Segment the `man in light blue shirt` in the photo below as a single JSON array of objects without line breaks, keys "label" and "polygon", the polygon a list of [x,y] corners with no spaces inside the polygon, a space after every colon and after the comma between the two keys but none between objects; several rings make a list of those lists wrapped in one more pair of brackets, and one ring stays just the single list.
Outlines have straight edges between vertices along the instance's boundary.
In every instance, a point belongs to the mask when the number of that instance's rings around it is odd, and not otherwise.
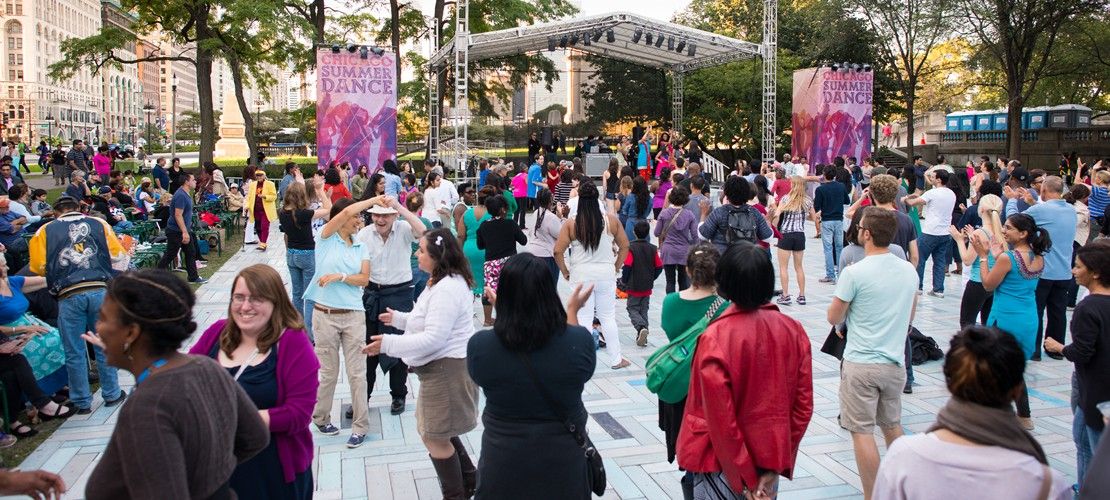
[{"label": "man in light blue shirt", "polygon": [[906,382],[906,373],[902,366],[906,339],[916,304],[916,269],[905,260],[890,253],[888,249],[894,238],[897,225],[895,212],[884,208],[866,207],[859,228],[858,240],[864,245],[866,258],[842,270],[827,316],[829,322],[836,326],[847,319],[848,336],[844,353],[839,393],[841,426],[851,432],[857,466],[864,492],[872,490],[879,465],[879,455],[873,432],[876,425],[882,429],[887,446],[904,434],[900,425],[901,407],[901,394]]},{"label": "man in light blue shirt", "polygon": [[[1055,176],[1046,176],[1041,186],[1039,203],[1032,197],[1032,193],[1024,189],[1015,190],[1007,188],[1004,192],[1009,199],[1006,209],[1007,218],[1018,211],[1017,201],[1019,197],[1030,206],[1023,212],[1033,218],[1039,228],[1044,228],[1048,233],[1052,244],[1045,257],[1044,269],[1037,286],[1036,297],[1039,326],[1033,359],[1040,360],[1040,349],[1044,336],[1050,337],[1063,344],[1067,325],[1066,312],[1069,291],[1072,285],[1071,262],[1077,221],[1075,208],[1062,199],[1064,184],[1062,178]],[[1048,353],[1053,359],[1062,359],[1062,354]],[[1048,317],[1046,327],[1044,319],[1046,308]]]},{"label": "man in light blue shirt", "polygon": [[[539,188],[543,186],[544,178],[541,165],[543,164],[544,158],[542,154],[535,155],[533,164],[529,167],[527,176],[528,186],[527,196],[528,198],[529,210],[536,208],[536,199]],[[526,208],[520,207],[521,211]]]}]

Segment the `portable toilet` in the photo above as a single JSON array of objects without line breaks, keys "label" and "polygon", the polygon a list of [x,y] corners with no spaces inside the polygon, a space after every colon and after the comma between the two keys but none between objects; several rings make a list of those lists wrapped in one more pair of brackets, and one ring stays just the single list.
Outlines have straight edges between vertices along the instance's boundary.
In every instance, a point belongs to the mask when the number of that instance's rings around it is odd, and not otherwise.
[{"label": "portable toilet", "polygon": [[992,118],[991,129],[996,130],[1007,130],[1008,116],[1008,110],[1004,109],[1001,109],[992,114]]},{"label": "portable toilet", "polygon": [[992,110],[976,111],[974,115],[974,129],[978,131],[986,131],[992,129],[992,121],[994,113],[993,109]]},{"label": "portable toilet", "polygon": [[946,115],[946,131],[960,131],[960,116],[967,112],[953,112]]},{"label": "portable toilet", "polygon": [[1091,109],[1080,105],[1069,104],[1055,106],[1048,108],[1048,126],[1052,128],[1074,128],[1079,126],[1079,116],[1082,112],[1085,118],[1083,126],[1089,126]]},{"label": "portable toilet", "polygon": [[975,130],[976,116],[976,111],[965,111],[959,113],[959,131],[971,131]]},{"label": "portable toilet", "polygon": [[1031,108],[1024,108],[1023,113],[1024,129],[1041,129],[1047,127],[1048,111],[1049,107],[1035,107]]}]

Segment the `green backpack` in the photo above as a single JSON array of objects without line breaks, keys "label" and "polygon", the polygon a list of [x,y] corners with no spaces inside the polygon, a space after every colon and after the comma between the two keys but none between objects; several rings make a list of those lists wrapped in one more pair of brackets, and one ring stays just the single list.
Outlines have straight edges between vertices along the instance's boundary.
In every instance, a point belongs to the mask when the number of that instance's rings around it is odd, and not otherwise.
[{"label": "green backpack", "polygon": [[676,403],[687,397],[690,382],[692,361],[698,339],[715,317],[720,309],[729,303],[718,296],[707,311],[706,315],[680,335],[654,353],[648,358],[646,366],[647,376],[646,385],[649,390],[657,395],[661,401],[668,403]]}]

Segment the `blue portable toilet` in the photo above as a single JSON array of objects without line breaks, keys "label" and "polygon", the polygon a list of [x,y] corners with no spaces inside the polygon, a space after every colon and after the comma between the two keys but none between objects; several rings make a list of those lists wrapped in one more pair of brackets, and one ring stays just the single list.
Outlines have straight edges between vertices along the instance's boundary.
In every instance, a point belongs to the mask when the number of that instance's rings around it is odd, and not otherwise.
[{"label": "blue portable toilet", "polygon": [[959,113],[959,131],[971,131],[975,130],[976,116],[976,111],[965,111]]},{"label": "blue portable toilet", "polygon": [[986,131],[992,129],[992,123],[994,112],[993,110],[987,110],[983,111],[976,111],[974,115],[974,128],[978,131]]},{"label": "blue portable toilet", "polygon": [[1004,109],[995,111],[992,116],[992,130],[1006,130],[1008,121],[1008,110]]},{"label": "blue portable toilet", "polygon": [[961,131],[961,119],[969,113],[968,111],[956,111],[958,112],[953,112],[946,115],[946,131]]},{"label": "blue portable toilet", "polygon": [[1048,107],[1044,106],[1040,107],[1026,108],[1023,111],[1024,129],[1041,129],[1046,127],[1048,123]]}]

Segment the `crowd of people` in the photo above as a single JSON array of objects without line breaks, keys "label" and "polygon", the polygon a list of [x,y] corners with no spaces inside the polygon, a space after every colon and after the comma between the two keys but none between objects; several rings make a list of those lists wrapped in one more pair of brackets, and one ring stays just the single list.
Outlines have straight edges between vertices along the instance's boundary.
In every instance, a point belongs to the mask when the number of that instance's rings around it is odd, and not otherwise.
[{"label": "crowd of people", "polygon": [[[604,465],[588,434],[582,392],[602,359],[613,371],[629,368],[616,317],[622,299],[639,349],[654,335],[670,361],[647,363],[648,385],[677,374],[680,385],[659,393],[659,425],[686,498],[774,498],[781,478],[793,478],[798,450],[814,410],[811,339],[790,311],[807,306],[806,291],[827,286],[830,352],[841,359],[838,423],[850,436],[865,498],[994,495],[1063,499],[1106,495],[1107,444],[1100,441],[1110,398],[1110,247],[1106,214],[1110,161],[1080,165],[1072,181],[1002,159],[953,168],[942,160],[890,168],[873,159],[838,158],[832,165],[810,165],[801,157],[735,167],[712,193],[696,141],[682,143],[673,131],[655,135],[649,128],[634,146],[623,137],[599,183],[583,172],[581,159],[551,161],[538,149],[525,165],[481,162],[476,178],[451,182],[433,159],[418,174],[409,163],[386,161],[376,173],[335,163],[307,178],[294,163],[276,183],[261,168],[247,167],[242,191],[208,167],[201,177],[174,165],[142,183],[136,199],[167,198],[166,238],[174,256],[180,248],[190,281],[197,281],[191,221],[197,191],[236,197],[261,252],[266,250],[273,221],[284,238],[291,292],[277,269],[261,263],[237,271],[226,316],[192,342],[194,295],[187,285],[164,270],[118,271],[121,250],[110,220],[81,213],[93,190],[77,179],[30,240],[28,277],[0,277],[1,334],[0,366],[40,415],[62,418],[91,411],[86,345],[91,342],[105,406],[124,404],[108,448],[87,484],[88,498],[147,497],[172,491],[188,497],[311,498],[313,434],[337,436],[335,395],[341,365],[351,392],[349,449],[363,446],[370,431],[370,401],[379,369],[388,379],[391,415],[407,412],[409,373],[420,379],[415,401],[416,427],[446,498],[586,498],[605,489]],[[966,281],[943,370],[951,396],[928,433],[903,437],[902,395],[914,391],[910,334],[919,303],[943,298],[953,275]],[[1067,485],[1033,435],[1026,367],[1042,355],[1075,363],[1072,387],[1078,482]],[[36,386],[37,352],[49,349],[65,351],[66,394]],[[58,330],[41,326],[16,297],[41,290],[57,302]],[[824,274],[813,281],[802,266],[810,222],[823,243]],[[476,428],[482,418],[481,456],[475,462],[460,436]],[[666,283],[659,321],[648,312],[660,274]],[[136,376],[130,397],[118,387],[117,368]],[[888,451],[881,461],[874,428],[881,429]],[[564,300],[557,291],[561,279],[574,291]],[[44,344],[28,352],[24,338]],[[65,488],[50,477],[46,488]]]}]

